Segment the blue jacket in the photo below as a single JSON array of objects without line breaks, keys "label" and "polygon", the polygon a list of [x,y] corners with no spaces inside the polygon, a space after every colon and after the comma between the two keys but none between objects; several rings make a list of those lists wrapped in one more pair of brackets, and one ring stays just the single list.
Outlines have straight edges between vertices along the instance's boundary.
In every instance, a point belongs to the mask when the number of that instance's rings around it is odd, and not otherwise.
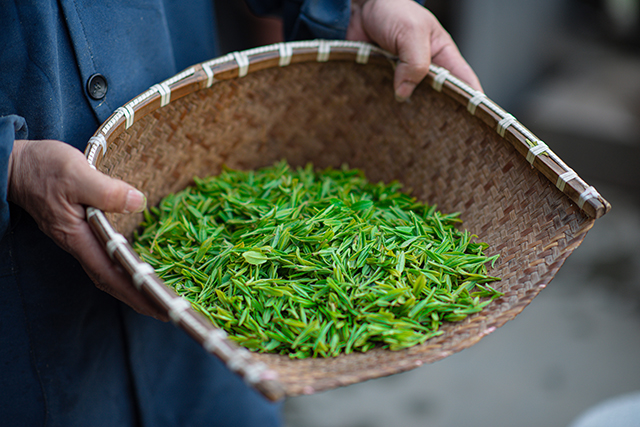
[{"label": "blue jacket", "polygon": [[[0,117],[16,115],[26,119],[29,139],[57,139],[71,144],[82,150],[95,129],[117,108],[153,85],[192,65],[218,56],[214,6],[211,1],[161,0],[81,2],[63,0],[59,2],[31,1],[3,2],[0,12]],[[328,38],[344,38],[349,19],[349,0],[249,0],[249,5],[258,14],[283,12],[287,39]],[[12,147],[13,131],[16,127],[25,130],[24,123],[16,117],[0,119],[0,235],[8,225],[8,207],[6,201],[6,163]],[[104,99],[94,100],[88,95],[86,84],[96,72],[106,77],[108,89]]]},{"label": "blue jacket", "polygon": [[[7,166],[14,139],[58,139],[83,150],[91,134],[115,109],[153,85],[191,65],[218,56],[215,11],[212,1],[180,0],[116,0],[95,2],[78,0],[3,2],[0,8],[0,237],[0,424],[7,426],[45,425],[79,426],[270,425],[278,424],[278,407],[267,403],[177,328],[140,315],[94,287],[78,263],[39,231],[31,216],[7,201]],[[317,38],[344,38],[349,18],[349,0],[250,0],[249,4],[257,14],[278,13],[283,14],[287,39]],[[103,98],[92,97],[87,85],[92,76],[99,73],[106,79],[107,91]]]}]

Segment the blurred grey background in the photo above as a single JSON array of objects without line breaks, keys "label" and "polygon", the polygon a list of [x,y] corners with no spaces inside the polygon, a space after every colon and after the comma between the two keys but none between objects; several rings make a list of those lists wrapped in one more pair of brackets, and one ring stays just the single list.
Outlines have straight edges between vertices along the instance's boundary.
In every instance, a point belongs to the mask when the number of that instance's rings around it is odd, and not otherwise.
[{"label": "blurred grey background", "polygon": [[[519,119],[612,204],[612,211],[598,221],[549,286],[516,318],[474,346],[441,361],[401,374],[310,396],[291,398],[284,403],[286,427],[334,427],[423,426],[446,427],[568,426],[587,409],[611,398],[640,390],[640,136],[640,0],[426,0],[426,4],[452,34],[462,52],[477,73],[488,96]],[[255,40],[233,32],[242,27],[227,19],[226,51],[257,44]],[[273,37],[277,22],[261,21],[259,29],[252,37]],[[224,2],[227,15],[233,2]]]}]

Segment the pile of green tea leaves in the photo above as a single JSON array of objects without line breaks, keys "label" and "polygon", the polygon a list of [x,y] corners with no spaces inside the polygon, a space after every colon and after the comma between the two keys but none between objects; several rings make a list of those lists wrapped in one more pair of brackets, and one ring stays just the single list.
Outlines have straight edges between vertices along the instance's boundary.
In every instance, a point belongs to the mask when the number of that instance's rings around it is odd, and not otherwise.
[{"label": "pile of green tea leaves", "polygon": [[393,350],[407,348],[440,334],[439,327],[446,321],[454,322],[476,313],[501,294],[487,284],[498,279],[487,274],[487,264],[497,260],[482,253],[488,245],[472,241],[475,236],[455,228],[460,222],[457,214],[444,214],[400,191],[401,184],[368,183],[361,171],[347,168],[315,171],[311,165],[293,170],[283,161],[274,166],[254,171],[224,170],[218,177],[194,178],[195,185],[168,197],[145,213],[145,220],[135,239],[135,247],[143,260],[151,264],[161,278],[239,344],[255,351],[288,354],[293,358],[327,357],[367,350],[377,345]]}]

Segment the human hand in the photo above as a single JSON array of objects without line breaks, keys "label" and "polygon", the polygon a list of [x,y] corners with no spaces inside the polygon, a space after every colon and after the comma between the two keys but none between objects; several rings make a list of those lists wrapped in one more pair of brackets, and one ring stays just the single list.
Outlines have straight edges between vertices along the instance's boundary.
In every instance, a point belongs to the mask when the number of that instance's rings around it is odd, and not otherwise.
[{"label": "human hand", "polygon": [[97,287],[129,305],[139,313],[152,316],[161,320],[167,320],[166,316],[141,293],[133,285],[131,278],[110,259],[85,220],[85,206],[89,205],[108,212],[126,213],[143,211],[147,202],[143,194],[125,182],[111,178],[91,168],[81,152],[69,145],[59,141],[49,140],[38,141],[16,140],[9,160],[9,199],[23,208],[33,217],[41,230],[55,241],[58,245],[78,259],[84,269],[94,282]]},{"label": "human hand", "polygon": [[417,85],[427,74],[431,62],[447,69],[454,75],[476,90],[482,90],[479,80],[469,64],[465,61],[451,37],[432,13],[413,0],[353,0],[350,23],[346,35],[348,40],[371,42],[377,43],[380,47],[398,56],[399,60],[395,71],[394,86],[396,97],[399,101],[407,100]]}]

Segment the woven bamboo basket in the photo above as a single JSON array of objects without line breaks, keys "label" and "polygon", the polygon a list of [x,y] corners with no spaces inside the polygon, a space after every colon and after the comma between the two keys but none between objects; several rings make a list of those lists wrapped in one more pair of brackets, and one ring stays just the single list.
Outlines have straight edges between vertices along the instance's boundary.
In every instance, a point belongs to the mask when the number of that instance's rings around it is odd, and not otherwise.
[{"label": "woven bamboo basket", "polygon": [[607,212],[611,206],[528,129],[483,94],[475,91],[441,68],[434,66],[407,104],[395,102],[392,86],[394,57],[364,42],[318,41],[283,43],[232,54],[196,65],[154,86],[114,112],[90,140],[85,153],[89,162],[105,174],[125,180],[146,193],[150,205],[190,184],[193,177],[219,174],[223,165],[241,169],[264,167],[284,158],[294,166],[311,162],[318,167],[347,165],[364,170],[370,181],[400,180],[418,198],[446,212],[460,212],[464,227],[489,244],[488,255],[501,254],[491,274],[504,278],[494,286],[505,294],[480,312],[460,322],[443,325],[444,334],[401,352],[378,349],[334,358],[295,360],[279,355],[253,353],[238,347],[157,277],[150,266],[139,259],[128,243],[142,215],[107,215],[89,206],[86,217],[110,256],[130,273],[136,286],[165,310],[174,323],[270,399],[313,393],[405,371],[446,357],[472,345],[520,313],[552,279],[568,256],[579,246],[595,220]]}]

